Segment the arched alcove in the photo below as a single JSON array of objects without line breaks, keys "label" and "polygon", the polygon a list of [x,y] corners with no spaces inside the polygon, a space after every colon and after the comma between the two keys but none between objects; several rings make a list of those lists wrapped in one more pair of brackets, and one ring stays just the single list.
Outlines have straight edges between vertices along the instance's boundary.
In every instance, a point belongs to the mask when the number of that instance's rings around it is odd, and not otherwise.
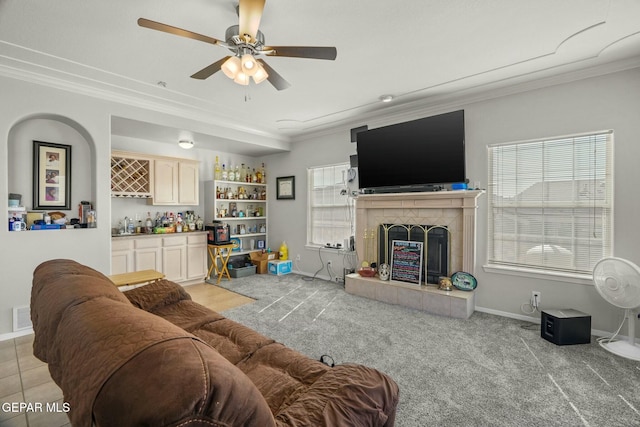
[{"label": "arched alcove", "polygon": [[96,210],[97,190],[96,161],[96,149],[95,142],[87,130],[79,123],[67,117],[54,114],[41,113],[28,116],[16,122],[10,129],[7,140],[8,156],[7,174],[8,193],[16,193],[22,195],[21,204],[29,211],[34,210],[33,190],[34,182],[34,141],[66,145],[70,146],[71,161],[70,180],[70,209],[66,210],[54,207],[45,209],[44,211],[60,211],[65,213],[68,219],[78,217],[78,204],[82,201],[90,201]]}]

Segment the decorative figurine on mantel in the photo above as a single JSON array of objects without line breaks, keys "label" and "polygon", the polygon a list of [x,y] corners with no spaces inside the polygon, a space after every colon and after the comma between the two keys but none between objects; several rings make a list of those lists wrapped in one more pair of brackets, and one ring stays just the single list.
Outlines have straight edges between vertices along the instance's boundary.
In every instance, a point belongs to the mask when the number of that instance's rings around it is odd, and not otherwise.
[{"label": "decorative figurine on mantel", "polygon": [[438,289],[446,291],[451,291],[453,288],[451,278],[444,276],[440,276],[439,279],[439,285]]},{"label": "decorative figurine on mantel", "polygon": [[390,268],[388,264],[384,263],[383,263],[379,265],[378,269],[378,273],[379,279],[384,281],[389,280],[390,274]]}]

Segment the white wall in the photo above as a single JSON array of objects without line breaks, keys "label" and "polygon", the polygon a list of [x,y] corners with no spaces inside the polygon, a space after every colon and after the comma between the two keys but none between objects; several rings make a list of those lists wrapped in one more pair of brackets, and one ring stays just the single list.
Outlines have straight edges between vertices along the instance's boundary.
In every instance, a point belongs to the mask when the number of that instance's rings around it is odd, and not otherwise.
[{"label": "white wall", "polygon": [[[295,260],[297,254],[302,259],[294,264],[294,269],[304,273],[312,275],[322,268],[323,264],[320,259],[324,261],[331,260],[334,272],[341,277],[343,268],[353,267],[350,257],[346,258],[335,250],[324,250],[320,252],[316,249],[306,248],[307,212],[307,168],[349,162],[349,156],[356,153],[355,143],[351,143],[349,129],[340,129],[332,133],[306,141],[295,142],[290,153],[266,156],[265,161],[269,168],[268,183],[270,189],[268,193],[268,229],[270,246],[277,251],[282,241],[286,241],[288,248],[289,258]],[[295,200],[276,200],[276,178],[281,176],[295,176]],[[323,278],[330,278],[326,269],[317,274]]]},{"label": "white wall", "polygon": [[[46,260],[56,258],[69,258],[90,266],[106,274],[110,274],[111,226],[112,222],[110,188],[111,119],[114,116],[190,130],[242,141],[250,141],[262,146],[286,149],[287,143],[262,135],[256,136],[244,131],[220,128],[210,124],[117,102],[100,100],[98,94],[84,95],[0,75],[0,91],[2,98],[0,105],[0,200],[7,200],[9,192],[23,193],[26,203],[30,202],[32,153],[29,149],[32,139],[73,144],[72,157],[77,153],[84,163],[72,165],[72,206],[85,199],[93,201],[98,213],[98,228],[85,230],[9,232],[6,220],[0,230],[0,336],[0,340],[16,336],[13,332],[13,307],[29,306],[32,275],[36,266]],[[116,136],[114,146],[132,151],[147,152],[185,157],[184,151],[166,144],[159,146],[150,141],[121,141]],[[192,151],[201,161],[201,180],[213,179],[212,171],[216,151]],[[201,189],[199,211],[204,212],[204,184]],[[122,212],[130,210],[131,206],[124,206]],[[236,160],[229,155],[228,160]]]},{"label": "white wall", "polygon": [[[471,181],[479,180],[484,187],[487,182],[487,144],[514,141],[606,129],[615,130],[615,231],[614,254],[640,264],[640,227],[636,226],[635,213],[640,211],[640,200],[636,187],[640,180],[640,169],[636,164],[640,156],[640,68],[628,71],[592,78],[473,103],[450,105],[445,109],[409,113],[402,117],[394,117],[393,122],[378,121],[373,127],[400,122],[463,108],[465,111],[467,174]],[[592,328],[603,331],[614,331],[622,318],[623,310],[611,306],[598,295],[593,286],[488,273],[482,268],[487,256],[487,200],[483,195],[478,212],[478,255],[475,273],[479,283],[476,293],[476,305],[491,312],[516,316],[526,316],[519,307],[528,301],[532,290],[542,291],[542,308],[572,308],[592,314]],[[347,161],[349,155],[355,153],[355,145],[350,143],[349,129],[336,129],[335,133],[295,143],[290,153],[272,156],[267,160],[278,173],[271,175],[269,184],[274,184],[275,175],[296,175],[296,201],[276,201],[272,190],[270,201],[270,238],[272,242],[287,241],[291,258],[300,253],[303,261],[299,268],[310,275],[320,267],[317,251],[305,249],[306,233],[306,167]],[[332,256],[333,262],[341,266],[341,256]],[[323,260],[329,259],[329,255],[323,254]]]}]

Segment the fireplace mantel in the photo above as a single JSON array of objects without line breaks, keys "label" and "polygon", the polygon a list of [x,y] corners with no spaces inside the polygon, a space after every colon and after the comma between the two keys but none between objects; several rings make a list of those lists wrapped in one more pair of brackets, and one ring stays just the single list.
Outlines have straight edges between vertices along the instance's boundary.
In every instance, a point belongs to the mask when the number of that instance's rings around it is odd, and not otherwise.
[{"label": "fireplace mantel", "polygon": [[[451,273],[458,271],[464,271],[473,274],[475,269],[476,247],[476,215],[478,198],[485,191],[477,190],[464,190],[462,191],[448,191],[405,193],[369,194],[359,195],[356,201],[356,249],[359,261],[365,260],[365,231],[376,228],[383,223],[446,225],[452,233],[452,248]],[[377,254],[377,239],[373,239],[373,254]]]}]

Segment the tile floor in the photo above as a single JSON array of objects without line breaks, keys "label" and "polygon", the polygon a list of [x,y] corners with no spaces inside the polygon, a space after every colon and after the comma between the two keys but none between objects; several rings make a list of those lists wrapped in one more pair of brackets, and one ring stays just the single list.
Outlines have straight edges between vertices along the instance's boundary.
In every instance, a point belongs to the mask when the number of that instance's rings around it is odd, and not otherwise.
[{"label": "tile floor", "polygon": [[[66,413],[62,412],[63,395],[61,390],[52,380],[46,364],[42,362],[33,355],[33,334],[10,340],[0,341],[0,427],[49,427],[70,426],[69,420]],[[19,402],[33,403],[32,411],[20,410]],[[56,407],[60,408],[60,412],[53,411],[53,406],[47,409],[47,403],[57,403]]]}]

